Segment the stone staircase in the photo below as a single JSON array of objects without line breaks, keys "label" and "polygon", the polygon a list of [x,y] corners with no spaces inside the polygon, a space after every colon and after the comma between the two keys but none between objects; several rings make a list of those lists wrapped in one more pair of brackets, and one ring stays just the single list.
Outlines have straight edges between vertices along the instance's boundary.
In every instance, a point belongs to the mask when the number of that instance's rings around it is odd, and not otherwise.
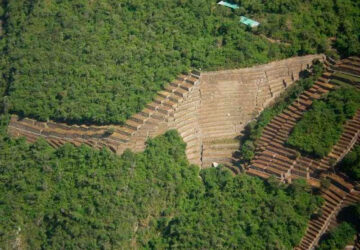
[{"label": "stone staircase", "polygon": [[[285,146],[285,142],[292,128],[287,128],[288,131],[281,133],[277,136],[270,139],[266,138],[266,145],[262,144],[262,152],[257,153],[248,170],[253,175],[262,171],[260,177],[265,178],[274,175],[283,181],[295,178],[318,178],[321,172],[329,170],[332,164],[336,163],[342,160],[345,155],[350,151],[359,139],[360,131],[360,109],[355,115],[353,119],[347,121],[344,127],[344,131],[338,141],[333,147],[329,155],[321,159],[314,159],[304,156],[298,156],[296,151]],[[272,131],[268,129],[267,131]]]},{"label": "stone staircase", "polygon": [[207,167],[212,165],[212,163],[216,163],[228,166],[236,173],[239,173],[240,168],[235,167],[237,159],[237,155],[239,152],[240,145],[240,141],[236,138],[226,138],[228,139],[203,140],[202,153],[201,157],[202,161],[202,166]]},{"label": "stone staircase", "polygon": [[[288,148],[285,144],[290,133],[295,125],[312,103],[312,102],[336,87],[332,80],[332,75],[340,69],[339,65],[349,65],[348,60],[344,63],[326,62],[328,71],[321,76],[311,89],[305,92],[291,105],[279,115],[272,120],[265,128],[257,146],[257,153],[255,157],[247,171],[248,174],[264,178],[275,176],[281,180],[290,182],[295,178],[305,178],[313,186],[320,187],[319,178],[332,169],[332,164],[340,162],[343,158],[353,147],[356,143],[360,143],[360,110],[357,111],[353,118],[347,121],[344,126],[344,130],[340,138],[329,154],[321,159],[313,159],[299,155],[295,150]],[[339,175],[335,174],[325,174],[331,181],[330,188],[321,191],[325,202],[319,215],[311,219],[305,234],[296,250],[314,249],[322,235],[331,228],[336,225],[336,216],[341,209],[360,200],[360,192],[353,189],[353,185]],[[351,64],[352,74],[355,74],[354,67],[360,67],[358,62]]]}]

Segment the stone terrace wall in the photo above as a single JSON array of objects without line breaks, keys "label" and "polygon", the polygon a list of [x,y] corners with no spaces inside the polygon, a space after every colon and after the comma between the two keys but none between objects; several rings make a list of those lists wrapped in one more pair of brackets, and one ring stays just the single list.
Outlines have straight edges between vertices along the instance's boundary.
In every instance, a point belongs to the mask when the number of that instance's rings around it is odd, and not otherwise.
[{"label": "stone terrace wall", "polygon": [[230,163],[234,160],[234,148],[239,148],[239,143],[233,140],[243,131],[245,125],[254,118],[267,106],[289,86],[299,79],[299,73],[309,67],[314,59],[324,60],[323,55],[312,55],[308,56],[292,58],[250,68],[201,73],[200,84],[201,103],[199,111],[199,119],[201,135],[203,139],[205,147],[203,148],[202,159],[203,167],[209,166],[211,162]]},{"label": "stone terrace wall", "polygon": [[[40,136],[45,138],[50,144],[56,147],[68,142],[78,146],[83,143],[96,148],[107,147],[119,155],[127,148],[137,152],[144,149],[146,139],[163,133],[169,129],[177,129],[187,144],[186,152],[190,162],[207,168],[212,162],[231,163],[233,159],[233,155],[239,147],[238,142],[233,139],[239,136],[245,125],[270,103],[287,87],[299,78],[299,73],[311,65],[313,59],[325,60],[323,55],[311,55],[302,57],[296,57],[250,68],[202,73],[200,79],[197,74],[182,75],[169,85],[155,97],[153,102],[149,103],[144,110],[130,118],[124,126],[70,126],[65,124],[52,122],[39,122],[29,119],[20,119],[16,116],[12,117],[8,130],[11,136],[25,136],[30,143]],[[112,135],[105,135],[110,128],[114,129]]]}]

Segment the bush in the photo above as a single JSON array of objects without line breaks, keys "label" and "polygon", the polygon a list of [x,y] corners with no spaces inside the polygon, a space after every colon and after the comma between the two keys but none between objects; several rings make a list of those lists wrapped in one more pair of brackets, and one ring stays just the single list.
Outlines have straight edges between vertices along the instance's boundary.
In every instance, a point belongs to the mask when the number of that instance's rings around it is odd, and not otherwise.
[{"label": "bush", "polygon": [[345,246],[349,243],[354,240],[354,237],[356,233],[356,231],[352,225],[348,223],[344,222],[343,222],[333,230],[326,236],[324,240],[321,241],[318,248],[316,249],[323,250],[333,250],[344,249]]},{"label": "bush", "polygon": [[252,141],[248,140],[242,145],[241,150],[241,155],[243,160],[247,161],[251,161],[255,155],[255,147]]},{"label": "bush", "polygon": [[343,125],[346,121],[354,116],[357,109],[360,108],[360,92],[354,88],[348,87],[341,87],[341,88],[331,92],[323,100],[315,100],[312,105],[310,110],[305,113],[301,120],[297,123],[289,137],[287,143],[297,149],[317,157],[323,157],[329,153],[340,137],[343,130]]},{"label": "bush", "polygon": [[321,188],[326,190],[330,187],[331,183],[330,179],[326,178],[321,178],[320,182]]},{"label": "bush", "polygon": [[355,146],[353,150],[347,154],[339,165],[340,170],[344,172],[351,178],[357,181],[360,181],[360,146]]}]

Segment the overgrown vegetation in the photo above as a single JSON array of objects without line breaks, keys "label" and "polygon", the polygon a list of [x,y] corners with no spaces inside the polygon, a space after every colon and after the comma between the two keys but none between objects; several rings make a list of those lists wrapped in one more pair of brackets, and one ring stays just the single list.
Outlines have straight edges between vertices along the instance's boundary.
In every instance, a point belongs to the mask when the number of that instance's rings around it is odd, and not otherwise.
[{"label": "overgrown vegetation", "polygon": [[[343,55],[359,52],[359,3],[351,0],[326,0],[308,1],[292,0],[270,1],[259,0],[253,1],[245,0],[237,1],[242,7],[236,11],[217,5],[215,0],[182,1],[152,0],[147,1],[135,0],[114,1],[110,0],[93,1],[77,0],[56,1],[34,0],[19,0],[17,1],[1,1],[4,11],[0,11],[1,18],[5,20],[5,38],[0,43],[3,57],[0,65],[2,85],[0,91],[5,91],[9,97],[5,100],[8,111],[42,120],[53,119],[66,122],[107,124],[124,122],[128,117],[142,108],[164,84],[174,79],[176,75],[193,67],[207,70],[248,66],[286,57],[326,51],[329,47],[329,37],[337,37],[335,45]],[[262,23],[257,32],[249,32],[247,27],[239,23],[239,14],[254,16]],[[291,45],[270,42],[258,33],[288,42]]]},{"label": "overgrown vegetation", "polygon": [[243,175],[232,177],[230,173],[213,168],[201,172],[204,189],[195,199],[191,199],[187,208],[180,214],[174,217],[166,227],[161,231],[166,244],[156,242],[155,249],[164,247],[168,248],[197,249],[231,249],[235,248],[248,249],[290,249],[299,243],[305,231],[310,214],[316,210],[322,203],[322,198],[309,195],[310,190],[304,180],[296,180],[292,185],[287,187],[280,184],[274,179],[270,179],[267,183],[259,179]]},{"label": "overgrown vegetation", "polygon": [[342,209],[336,219],[341,223],[337,227],[333,229],[330,233],[324,236],[319,245],[318,250],[331,250],[344,249],[347,244],[353,244],[356,232],[360,232],[360,203],[358,203]]},{"label": "overgrown vegetation", "polygon": [[305,113],[301,120],[297,123],[289,137],[287,143],[303,152],[307,153],[320,158],[329,154],[333,146],[339,139],[343,131],[343,126],[346,121],[354,116],[356,112],[360,107],[360,92],[356,88],[344,86],[332,91],[322,99],[314,101],[309,111]]},{"label": "overgrown vegetation", "polygon": [[320,250],[333,250],[344,249],[347,244],[354,240],[354,237],[356,233],[356,231],[352,225],[346,222],[343,222],[333,230],[327,236],[321,243],[317,249]]},{"label": "overgrown vegetation", "polygon": [[6,29],[8,38],[4,50],[7,59],[6,63],[10,65],[9,75],[11,111],[41,120],[53,119],[79,123],[121,123],[144,106],[164,84],[174,79],[179,73],[187,71],[191,67],[206,69],[213,69],[245,66],[285,57],[286,53],[279,45],[272,45],[264,39],[247,32],[231,10],[216,5],[216,0],[183,1],[153,0],[148,1],[134,0],[117,1],[109,0],[94,1],[76,0],[66,1],[21,0],[8,2],[6,9],[7,20]]},{"label": "overgrown vegetation", "polygon": [[2,135],[0,141],[0,248],[51,249],[146,248],[156,249],[173,248],[189,249],[210,248],[267,248],[290,248],[298,243],[304,233],[308,219],[313,212],[321,203],[321,198],[311,194],[309,188],[304,181],[296,181],[288,187],[273,180],[267,182],[245,175],[233,177],[228,170],[218,169],[210,169],[199,171],[198,167],[189,165],[185,153],[185,145],[176,131],[170,131],[164,135],[149,141],[146,149],[143,153],[135,154],[127,151],[119,158],[107,150],[96,151],[86,146],[77,147],[66,145],[58,149],[53,149],[44,141],[40,140],[31,146],[22,139],[14,140]]},{"label": "overgrown vegetation", "polygon": [[335,47],[341,55],[346,56],[360,53],[360,28],[359,24],[360,12],[360,5],[358,1],[352,0],[317,0],[313,1],[283,0],[270,1],[260,0],[234,0],[241,6],[236,13],[253,16],[261,22],[258,32],[274,39],[289,43],[291,45],[289,49],[298,54],[306,54],[320,52],[325,52],[331,45]]},{"label": "overgrown vegetation", "polygon": [[342,171],[346,173],[349,177],[357,181],[360,181],[360,146],[358,145],[359,146],[355,146],[353,150],[346,155],[340,164],[339,169],[340,167],[340,171]]},{"label": "overgrown vegetation", "polygon": [[312,72],[306,71],[303,72],[303,78],[298,81],[292,86],[291,86],[283,93],[276,99],[275,104],[265,109],[255,121],[251,122],[246,126],[245,137],[244,143],[242,144],[241,151],[241,156],[243,161],[247,162],[251,161],[255,154],[256,142],[261,136],[264,128],[266,127],[275,116],[279,114],[295,100],[306,90],[312,87],[315,81],[318,77],[322,75],[323,71],[323,64],[318,61],[313,61]]}]

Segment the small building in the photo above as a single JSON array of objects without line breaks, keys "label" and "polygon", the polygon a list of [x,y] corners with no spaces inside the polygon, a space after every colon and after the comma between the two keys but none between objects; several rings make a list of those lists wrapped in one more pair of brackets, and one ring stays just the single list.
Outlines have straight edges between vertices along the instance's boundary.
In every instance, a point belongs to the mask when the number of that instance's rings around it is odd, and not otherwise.
[{"label": "small building", "polygon": [[253,28],[254,28],[260,25],[260,23],[256,21],[251,19],[244,16],[241,16],[240,18],[240,22],[244,24]]},{"label": "small building", "polygon": [[224,6],[234,9],[238,9],[240,7],[236,4],[230,3],[225,1],[222,1],[218,2],[218,4]]}]

